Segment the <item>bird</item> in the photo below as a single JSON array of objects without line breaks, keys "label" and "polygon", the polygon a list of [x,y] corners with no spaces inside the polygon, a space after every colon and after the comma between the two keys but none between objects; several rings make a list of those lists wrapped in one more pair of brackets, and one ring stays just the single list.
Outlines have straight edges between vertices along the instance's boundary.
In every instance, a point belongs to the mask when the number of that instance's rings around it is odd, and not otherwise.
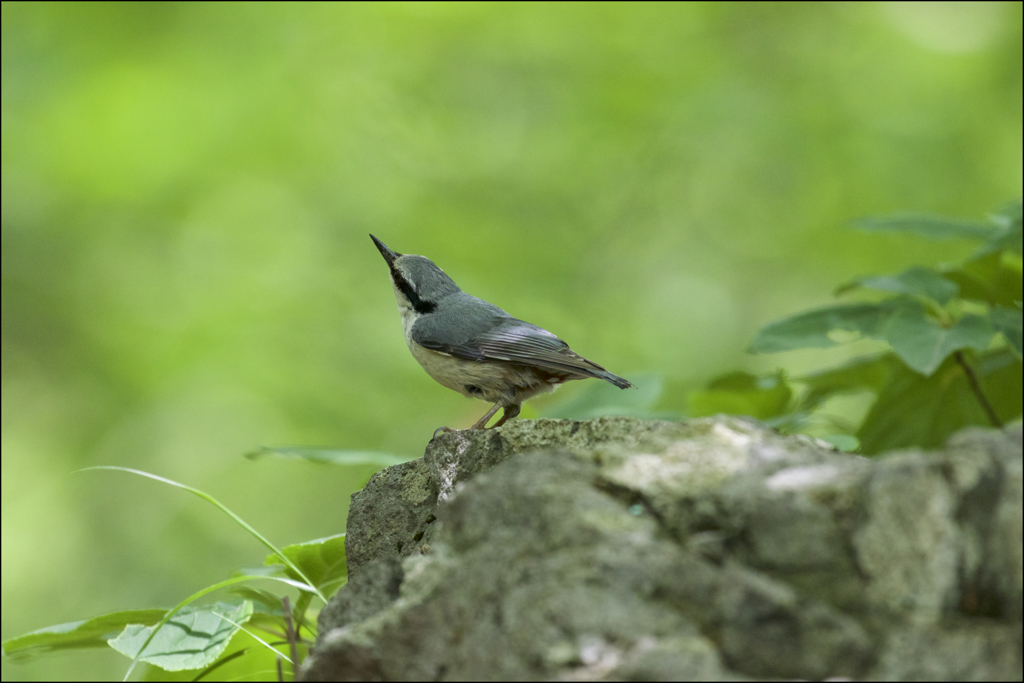
[{"label": "bird", "polygon": [[[386,262],[401,316],[406,343],[413,357],[436,382],[468,397],[484,400],[494,405],[470,429],[483,429],[501,407],[503,414],[492,428],[500,427],[520,413],[522,402],[537,395],[552,391],[566,381],[593,378],[602,379],[622,389],[633,387],[631,383],[576,353],[561,339],[547,330],[514,317],[495,305],[462,291],[450,277],[432,261],[424,256],[397,253],[371,234],[373,241]],[[445,426],[439,430],[452,431]]]}]

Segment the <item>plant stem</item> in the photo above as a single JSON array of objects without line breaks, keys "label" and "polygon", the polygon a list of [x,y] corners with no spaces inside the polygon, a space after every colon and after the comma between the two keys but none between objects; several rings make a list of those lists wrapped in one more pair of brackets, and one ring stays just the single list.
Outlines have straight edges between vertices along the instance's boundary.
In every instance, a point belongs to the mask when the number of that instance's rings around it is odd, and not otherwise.
[{"label": "plant stem", "polygon": [[1003,424],[995,412],[984,393],[976,375],[973,370],[967,362],[962,352],[958,350],[954,353],[954,357],[963,370],[973,391],[992,425],[1001,429]]},{"label": "plant stem", "polygon": [[296,633],[293,624],[290,601],[287,595],[282,597],[283,608],[283,612],[286,628],[286,633],[289,645],[293,668],[293,680],[297,680],[297,676],[299,663],[297,652],[296,639]]},{"label": "plant stem", "polygon": [[307,623],[305,616],[306,612],[312,600],[313,594],[304,592],[300,592],[297,599],[296,604],[292,612],[296,638],[301,640],[301,633],[304,626],[310,631],[311,635],[314,633]]}]

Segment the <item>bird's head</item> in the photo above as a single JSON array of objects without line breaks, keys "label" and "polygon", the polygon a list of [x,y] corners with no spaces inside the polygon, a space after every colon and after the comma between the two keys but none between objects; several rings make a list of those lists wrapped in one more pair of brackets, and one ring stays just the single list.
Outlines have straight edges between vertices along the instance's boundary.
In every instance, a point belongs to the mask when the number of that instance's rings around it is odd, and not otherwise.
[{"label": "bird's head", "polygon": [[431,313],[445,296],[461,291],[454,281],[429,259],[418,255],[404,255],[393,251],[372,234],[370,235],[389,267],[390,275],[400,307],[413,309],[417,314]]}]

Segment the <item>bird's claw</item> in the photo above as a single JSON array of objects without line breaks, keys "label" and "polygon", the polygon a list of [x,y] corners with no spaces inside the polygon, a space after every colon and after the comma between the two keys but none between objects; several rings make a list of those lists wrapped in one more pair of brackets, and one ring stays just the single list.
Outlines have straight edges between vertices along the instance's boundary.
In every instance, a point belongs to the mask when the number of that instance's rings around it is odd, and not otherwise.
[{"label": "bird's claw", "polygon": [[434,433],[432,438],[437,438],[438,433],[442,432],[447,433],[454,431],[454,430],[446,426],[437,428]]}]

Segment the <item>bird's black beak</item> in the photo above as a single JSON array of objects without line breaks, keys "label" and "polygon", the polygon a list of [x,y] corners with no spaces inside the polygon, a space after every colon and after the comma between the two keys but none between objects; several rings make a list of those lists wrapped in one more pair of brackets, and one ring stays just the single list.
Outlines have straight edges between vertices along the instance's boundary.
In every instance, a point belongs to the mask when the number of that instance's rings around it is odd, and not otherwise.
[{"label": "bird's black beak", "polygon": [[393,251],[377,238],[371,234],[370,235],[378,249],[390,267],[394,262],[398,258],[402,255]]}]

